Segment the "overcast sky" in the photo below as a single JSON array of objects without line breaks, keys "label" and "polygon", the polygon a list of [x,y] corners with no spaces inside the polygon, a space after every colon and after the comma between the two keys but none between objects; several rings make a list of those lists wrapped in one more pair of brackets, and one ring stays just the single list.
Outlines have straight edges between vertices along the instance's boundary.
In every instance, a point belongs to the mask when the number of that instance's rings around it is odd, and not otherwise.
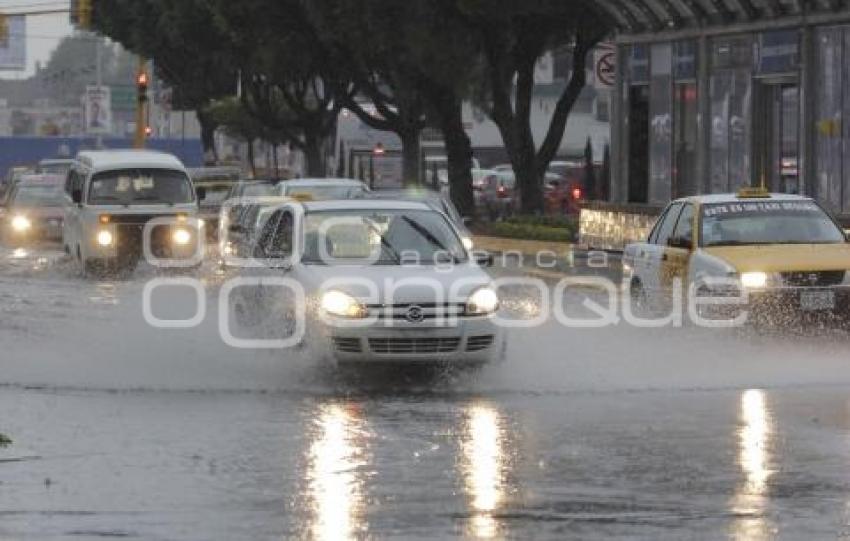
[{"label": "overcast sky", "polygon": [[[17,78],[26,77],[34,73],[36,62],[45,63],[62,38],[72,33],[68,14],[27,16],[26,33],[26,46],[27,68],[26,72],[0,72],[0,77],[7,78]],[[70,4],[69,0],[0,0],[0,12],[16,13],[23,11],[33,11],[67,9]]]}]

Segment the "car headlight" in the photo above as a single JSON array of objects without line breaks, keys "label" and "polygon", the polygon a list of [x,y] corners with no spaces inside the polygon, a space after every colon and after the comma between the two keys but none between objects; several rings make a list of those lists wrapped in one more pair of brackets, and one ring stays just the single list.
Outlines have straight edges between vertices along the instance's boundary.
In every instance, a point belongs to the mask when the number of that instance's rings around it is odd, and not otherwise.
[{"label": "car headlight", "polygon": [[463,245],[466,250],[471,251],[474,247],[474,243],[472,239],[472,238],[465,236],[461,238],[462,242]]},{"label": "car headlight", "polygon": [[99,245],[103,247],[107,247],[112,245],[114,241],[114,235],[109,231],[105,230],[101,230],[96,236],[96,240]]},{"label": "car headlight", "polygon": [[364,318],[367,314],[366,308],[358,301],[348,294],[336,290],[332,290],[323,294],[321,301],[321,307],[328,314],[341,317],[354,318]]},{"label": "car headlight", "polygon": [[179,245],[184,246],[190,243],[192,238],[190,232],[185,229],[181,228],[175,230],[172,234],[172,239],[175,244]]},{"label": "car headlight", "polygon": [[108,231],[104,230],[98,233],[96,239],[98,244],[102,246],[112,246],[112,243],[115,242],[115,237]]},{"label": "car headlight", "polygon": [[484,315],[493,313],[497,311],[499,307],[499,299],[497,294],[491,287],[482,287],[472,293],[466,303],[466,313],[472,315]]},{"label": "car headlight", "polygon": [[742,286],[748,289],[759,289],[765,287],[768,281],[768,275],[763,272],[746,272],[741,274],[740,279]]},{"label": "car headlight", "polygon": [[11,224],[13,230],[17,232],[24,232],[28,230],[32,227],[32,223],[27,217],[18,215],[13,218]]}]

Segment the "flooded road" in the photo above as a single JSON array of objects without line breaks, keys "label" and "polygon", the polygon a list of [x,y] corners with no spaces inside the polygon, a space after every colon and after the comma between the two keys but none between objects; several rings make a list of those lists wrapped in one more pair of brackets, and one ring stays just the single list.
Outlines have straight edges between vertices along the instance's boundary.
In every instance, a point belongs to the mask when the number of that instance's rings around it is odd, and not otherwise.
[{"label": "flooded road", "polygon": [[834,538],[847,532],[847,508],[850,495],[848,393],[845,389],[816,388],[773,391],[749,390],[579,394],[465,393],[456,392],[340,394],[114,393],[5,389],[0,394],[4,430],[15,435],[16,445],[0,454],[0,535],[3,539],[102,538],[176,539],[383,538],[576,538],[679,539],[683,538],[798,539]]},{"label": "flooded road", "polygon": [[[144,269],[126,281],[83,282],[60,255],[51,251],[17,254],[0,252],[0,431],[15,441],[0,453],[0,539],[347,539],[351,538],[608,539],[833,539],[850,533],[850,340],[842,333],[770,334],[698,329],[569,329],[552,320],[538,328],[512,331],[507,362],[477,372],[452,375],[417,373],[340,377],[294,352],[238,350],[225,346],[217,335],[215,312],[195,329],[166,331],[145,326],[139,301],[148,275]],[[195,293],[173,290],[157,306],[161,317],[186,318]],[[203,273],[212,312],[220,277],[207,268]]]}]

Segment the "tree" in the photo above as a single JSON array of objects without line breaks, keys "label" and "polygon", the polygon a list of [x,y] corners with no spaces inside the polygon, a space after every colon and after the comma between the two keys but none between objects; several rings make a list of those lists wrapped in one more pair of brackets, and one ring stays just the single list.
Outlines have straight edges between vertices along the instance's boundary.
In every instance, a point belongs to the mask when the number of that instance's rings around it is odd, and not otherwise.
[{"label": "tree", "polygon": [[[416,22],[407,17],[408,4],[401,3],[353,0],[305,0],[304,4],[333,63],[346,73],[345,81],[354,85],[354,91],[340,88],[339,96],[344,106],[355,114],[361,121],[374,129],[397,133],[402,143],[404,185],[420,185],[420,134],[426,126],[425,103],[422,95],[410,76],[403,53],[408,35],[403,26]],[[364,97],[372,106],[364,105]]]},{"label": "tree", "polygon": [[97,31],[122,44],[126,49],[153,60],[159,77],[173,88],[172,101],[175,108],[195,110],[202,128],[202,140],[205,151],[215,153],[214,134],[217,126],[207,109],[212,101],[235,93],[238,69],[229,38],[216,23],[216,15],[208,0],[99,0],[94,3],[93,26]]},{"label": "tree", "polygon": [[611,181],[610,144],[607,142],[604,148],[603,161],[601,175],[601,193],[598,194],[599,199],[606,201],[610,199],[611,187]]},{"label": "tree", "polygon": [[[304,153],[307,164],[307,175],[323,177],[326,173],[326,147],[328,139],[334,132],[342,101],[339,94],[349,87],[340,78],[340,71],[332,65],[299,0],[244,0],[238,3],[227,0],[211,0],[218,14],[218,22],[229,36],[241,67],[243,86],[251,98],[249,106],[260,121],[266,122],[269,128],[286,136],[288,142]],[[275,108],[287,111],[284,116],[273,115]]]},{"label": "tree", "polygon": [[[591,50],[612,28],[589,3],[581,0],[525,0],[521,3],[510,0],[456,0],[447,11],[464,24],[468,32],[474,35],[480,48],[481,67],[485,74],[477,95],[480,106],[498,127],[517,178],[523,212],[540,212],[543,208],[542,185],[546,169],[559,148],[571,110],[586,84],[587,57]],[[536,64],[543,54],[560,47],[568,47],[572,52],[572,73],[557,102],[544,139],[538,146],[534,139],[530,121]]]},{"label": "tree", "polygon": [[597,185],[592,142],[591,138],[588,136],[585,147],[584,154],[584,166],[585,170],[584,179],[584,190],[585,198],[589,200],[594,200],[598,198]]},{"label": "tree", "polygon": [[[474,214],[471,171],[472,147],[463,123],[462,104],[471,91],[475,51],[468,33],[458,21],[447,17],[443,9],[434,0],[410,0],[403,2],[387,2],[383,0],[302,0],[313,7],[309,12],[327,49],[331,63],[345,71],[345,78],[354,85],[354,93],[340,93],[340,98],[365,123],[375,128],[396,132],[403,142],[406,183],[420,181],[419,135],[425,126],[437,127],[443,134],[447,156],[452,199],[460,211],[469,217]],[[370,100],[375,110],[367,110],[355,99],[355,95]]]},{"label": "tree", "polygon": [[209,113],[215,121],[224,131],[228,135],[247,144],[249,162],[252,172],[256,177],[256,168],[254,152],[254,143],[259,140],[267,141],[271,138],[265,126],[256,119],[245,107],[241,100],[235,97],[229,97],[212,103],[209,108]]}]

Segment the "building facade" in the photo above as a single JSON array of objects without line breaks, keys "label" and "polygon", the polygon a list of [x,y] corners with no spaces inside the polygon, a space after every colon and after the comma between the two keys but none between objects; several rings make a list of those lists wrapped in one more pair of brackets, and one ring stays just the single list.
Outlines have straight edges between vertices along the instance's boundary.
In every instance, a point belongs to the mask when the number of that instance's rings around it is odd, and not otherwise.
[{"label": "building facade", "polygon": [[[674,198],[692,194],[730,192],[745,186],[764,186],[773,191],[811,195],[843,220],[850,220],[850,2],[844,0],[600,0],[595,3],[616,23],[618,60],[612,119],[612,199],[621,214],[633,206],[647,213]],[[596,207],[610,214],[611,208]],[[595,222],[605,221],[598,213]]]}]

